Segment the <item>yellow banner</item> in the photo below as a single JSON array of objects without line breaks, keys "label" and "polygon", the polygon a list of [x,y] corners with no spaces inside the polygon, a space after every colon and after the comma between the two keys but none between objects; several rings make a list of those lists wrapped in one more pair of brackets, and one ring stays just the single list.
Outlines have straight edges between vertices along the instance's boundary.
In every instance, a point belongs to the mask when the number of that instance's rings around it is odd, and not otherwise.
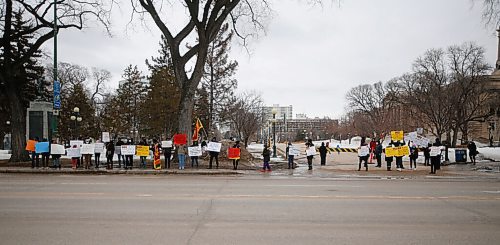
[{"label": "yellow banner", "polygon": [[409,147],[405,145],[406,146],[394,147],[389,147],[385,149],[385,155],[388,157],[399,157],[407,155],[411,154],[410,153]]},{"label": "yellow banner", "polygon": [[139,156],[149,156],[149,146],[145,146],[137,145],[136,148],[136,155]]},{"label": "yellow banner", "polygon": [[391,138],[393,141],[397,141],[405,139],[404,138],[404,132],[402,131],[391,131]]}]

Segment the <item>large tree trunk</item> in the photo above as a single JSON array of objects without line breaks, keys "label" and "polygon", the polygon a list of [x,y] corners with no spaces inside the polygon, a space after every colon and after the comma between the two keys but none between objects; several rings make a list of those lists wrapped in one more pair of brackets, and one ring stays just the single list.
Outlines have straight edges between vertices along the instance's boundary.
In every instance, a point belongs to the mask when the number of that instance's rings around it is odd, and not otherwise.
[{"label": "large tree trunk", "polygon": [[8,94],[9,104],[11,112],[11,138],[12,154],[9,162],[20,162],[29,160],[29,155],[25,149],[26,141],[26,124],[25,109],[22,105],[19,97],[15,90],[9,88]]},{"label": "large tree trunk", "polygon": [[180,133],[187,134],[188,138],[188,143],[190,144],[192,137],[191,127],[192,125],[192,117],[194,105],[194,96],[182,96],[181,98],[180,105],[180,109],[178,133]]},{"label": "large tree trunk", "polygon": [[453,135],[451,145],[451,147],[455,147],[458,139],[458,136],[459,128],[457,127],[453,129]]}]

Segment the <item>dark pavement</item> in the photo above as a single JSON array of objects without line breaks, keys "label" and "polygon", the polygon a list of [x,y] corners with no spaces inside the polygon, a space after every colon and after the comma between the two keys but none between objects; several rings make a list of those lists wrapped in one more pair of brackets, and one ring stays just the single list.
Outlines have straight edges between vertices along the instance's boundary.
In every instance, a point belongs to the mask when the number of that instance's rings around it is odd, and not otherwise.
[{"label": "dark pavement", "polygon": [[326,178],[279,175],[265,174],[227,176],[167,175],[63,175],[0,174],[0,244],[368,244],[497,244],[500,239],[500,181],[493,179],[401,179]]}]

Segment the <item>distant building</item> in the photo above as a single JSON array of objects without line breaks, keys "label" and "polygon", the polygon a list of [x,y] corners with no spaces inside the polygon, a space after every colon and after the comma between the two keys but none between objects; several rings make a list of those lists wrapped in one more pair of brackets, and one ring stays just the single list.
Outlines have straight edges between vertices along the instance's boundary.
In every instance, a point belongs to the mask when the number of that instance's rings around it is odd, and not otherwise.
[{"label": "distant building", "polygon": [[267,106],[263,107],[263,121],[267,121],[273,118],[272,112],[274,108],[276,111],[275,119],[281,119],[285,118],[287,119],[291,119],[293,114],[293,109],[292,105],[286,106],[280,106],[279,104],[275,104],[272,106]]}]

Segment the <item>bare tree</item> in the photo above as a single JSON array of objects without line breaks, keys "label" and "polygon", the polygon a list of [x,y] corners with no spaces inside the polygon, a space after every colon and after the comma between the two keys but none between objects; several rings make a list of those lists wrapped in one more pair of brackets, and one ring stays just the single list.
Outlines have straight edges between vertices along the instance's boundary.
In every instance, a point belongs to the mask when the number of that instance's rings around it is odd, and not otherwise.
[{"label": "bare tree", "polygon": [[[6,0],[0,2],[0,9],[2,9],[0,16],[0,47],[2,51],[0,61],[0,84],[7,97],[11,113],[12,143],[13,149],[10,161],[16,162],[28,159],[28,155],[24,149],[26,133],[25,120],[25,106],[21,103],[22,99],[21,94],[26,84],[19,81],[27,81],[23,72],[23,66],[37,55],[42,45],[53,37],[56,30],[67,29],[71,28],[82,29],[89,19],[93,18],[102,23],[107,28],[109,25],[109,11],[105,8],[105,4],[104,0],[89,0],[85,1],[63,0],[57,1],[57,20],[54,24],[53,17],[54,2],[49,0],[32,1],[26,0]],[[15,20],[14,18],[16,13],[21,13],[25,22],[24,24],[25,28],[20,29],[13,26]],[[15,43],[23,37],[27,42],[26,49],[21,52],[15,52],[17,43]]]},{"label": "bare tree", "polygon": [[483,19],[488,25],[492,25],[496,27],[500,27],[500,0],[483,0]]},{"label": "bare tree", "polygon": [[[254,30],[263,30],[264,25],[261,19],[266,16],[270,9],[266,0],[231,0],[215,1],[211,0],[201,1],[197,0],[189,1],[180,1],[182,6],[187,14],[187,21],[177,34],[174,34],[175,27],[167,20],[169,16],[167,16],[161,12],[163,1],[147,0],[137,0],[138,3],[134,0],[133,5],[136,13],[146,13],[150,15],[166,39],[170,51],[175,74],[175,78],[178,85],[181,90],[180,102],[179,125],[179,131],[183,133],[191,134],[192,115],[194,103],[195,92],[199,84],[204,72],[209,45],[216,37],[223,24],[229,20],[236,34],[245,41],[257,32],[248,32],[252,34],[246,34],[237,28],[241,25],[251,23],[250,27]],[[188,37],[194,37],[195,43],[186,48],[186,52],[182,52]],[[144,10],[138,9],[139,3]]]},{"label": "bare tree", "polygon": [[357,86],[353,88],[347,93],[346,98],[349,104],[350,109],[357,115],[358,119],[361,118],[359,114],[360,113],[364,115],[368,118],[370,123],[363,124],[364,130],[370,131],[370,133],[374,131],[379,133],[383,131],[384,124],[382,120],[384,119],[385,104],[385,100],[387,92],[383,83],[382,82],[378,82],[372,85],[370,84],[365,84]]},{"label": "bare tree", "polygon": [[[96,68],[97,67],[93,67],[92,70],[92,75],[93,81],[92,86],[93,88],[91,96],[90,95],[91,100],[94,104],[98,103],[98,100],[102,99],[102,97],[105,94],[106,84],[111,78],[111,74],[108,70]],[[99,99],[98,96],[101,97]]]},{"label": "bare tree", "polygon": [[245,143],[245,147],[247,147],[249,139],[255,135],[261,127],[262,119],[262,112],[263,104],[260,95],[253,92],[244,93],[236,97],[233,97],[232,102],[225,113],[227,116],[232,128],[237,132],[239,138]]}]

